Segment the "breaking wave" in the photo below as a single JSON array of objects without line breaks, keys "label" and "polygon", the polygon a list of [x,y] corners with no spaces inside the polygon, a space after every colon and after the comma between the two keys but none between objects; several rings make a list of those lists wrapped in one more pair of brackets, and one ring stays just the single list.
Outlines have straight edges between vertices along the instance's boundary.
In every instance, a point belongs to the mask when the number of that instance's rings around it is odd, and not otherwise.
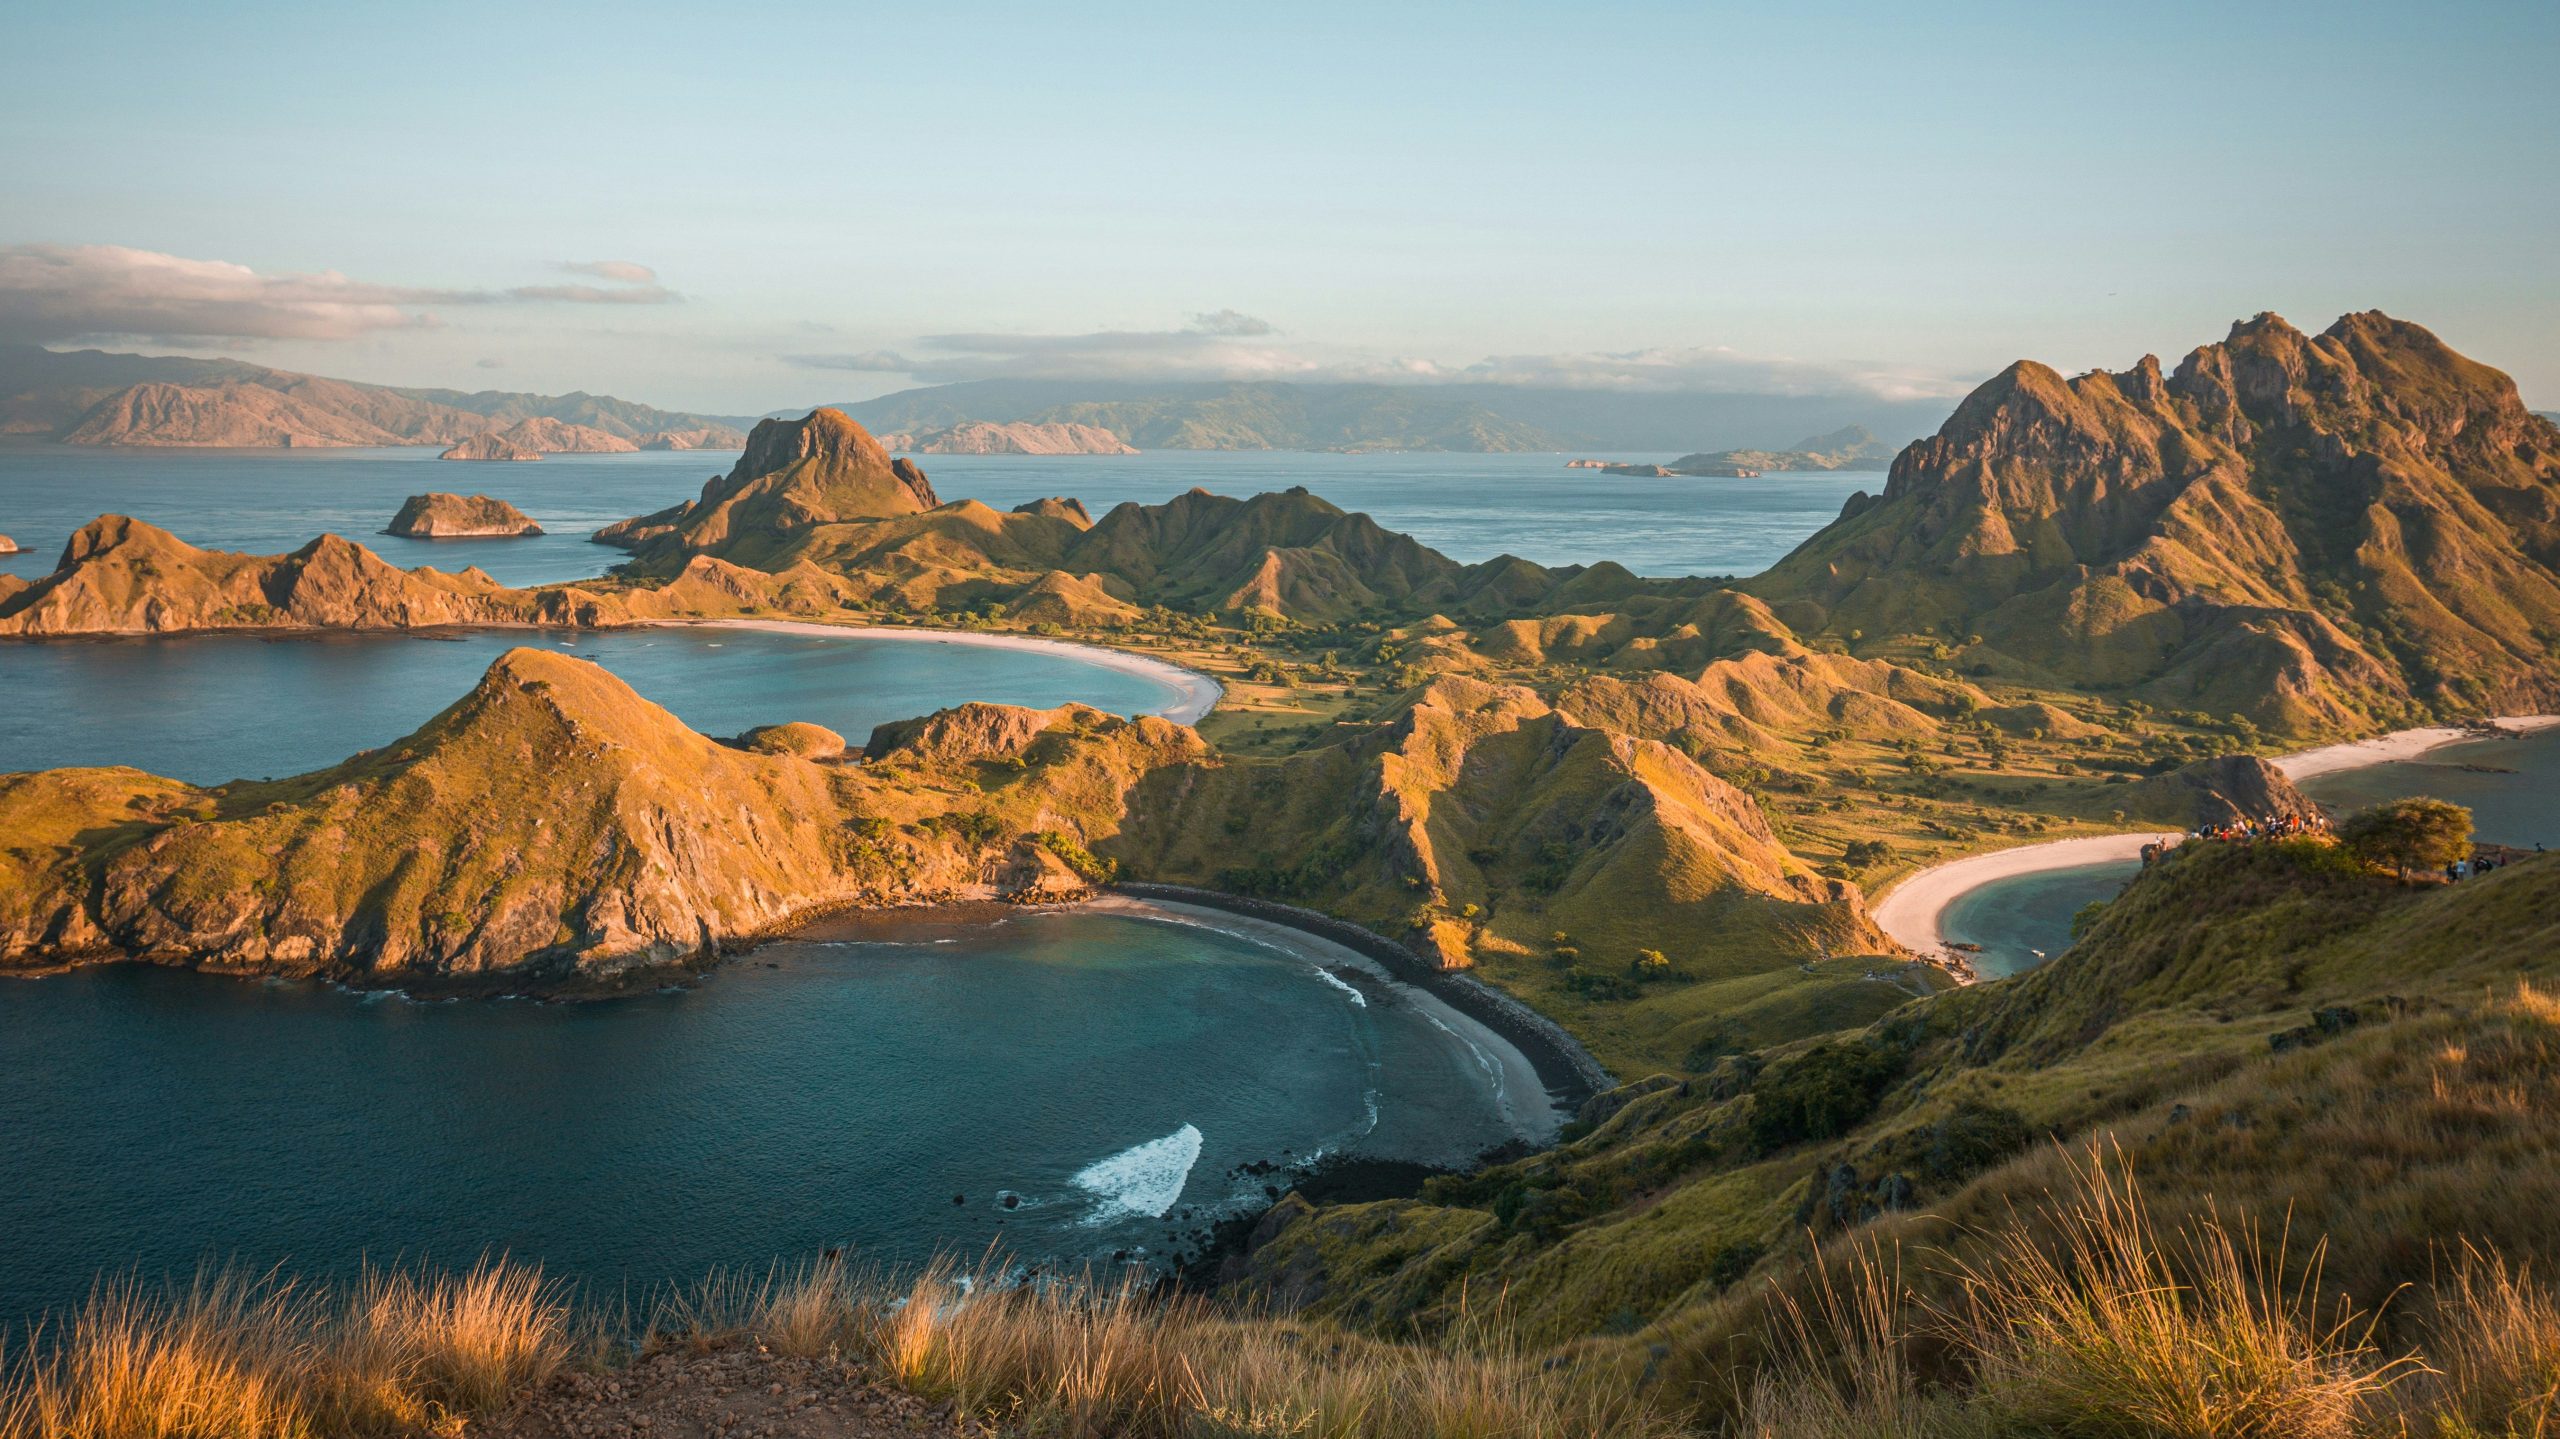
[{"label": "breaking wave", "polygon": [[1092,1164],[1071,1177],[1073,1185],[1097,1197],[1098,1205],[1086,1222],[1097,1225],[1128,1217],[1159,1218],[1174,1208],[1202,1151],[1203,1135],[1194,1125],[1186,1124],[1172,1134],[1133,1147]]}]

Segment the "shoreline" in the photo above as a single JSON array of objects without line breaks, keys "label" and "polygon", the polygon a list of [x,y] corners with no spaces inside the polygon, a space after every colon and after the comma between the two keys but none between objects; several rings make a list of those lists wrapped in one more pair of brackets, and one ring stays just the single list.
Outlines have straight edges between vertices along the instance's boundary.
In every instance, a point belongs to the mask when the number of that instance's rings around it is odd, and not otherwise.
[{"label": "shoreline", "polygon": [[[1946,912],[1965,895],[1991,882],[2089,865],[2138,859],[2143,845],[2158,840],[2181,841],[2187,832],[2157,829],[2047,841],[1962,857],[1926,867],[1897,882],[1876,900],[1870,915],[1891,940],[1924,959],[1943,957],[1949,942],[1942,925]],[[2414,758],[2451,745],[2494,738],[2523,736],[2560,725],[2560,714],[2497,717],[2476,724],[2427,726],[2295,752],[2268,761],[2292,782]]]},{"label": "shoreline", "polygon": [[1095,666],[1152,680],[1173,689],[1179,700],[1173,707],[1153,713],[1176,724],[1195,725],[1223,700],[1224,686],[1210,675],[1152,656],[1088,642],[1022,635],[916,627],[830,624],[816,621],[734,618],[649,620],[632,628],[707,627],[826,637],[843,637],[966,645],[1033,653],[1059,654]]},{"label": "shoreline", "polygon": [[1138,900],[1187,905],[1269,923],[1335,944],[1381,966],[1392,979],[1435,997],[1504,1040],[1527,1058],[1547,1091],[1561,1107],[1578,1108],[1583,1101],[1620,1083],[1558,1023],[1520,1000],[1462,972],[1445,971],[1372,930],[1319,912],[1285,904],[1179,885],[1132,881],[1115,884],[1106,892]]}]

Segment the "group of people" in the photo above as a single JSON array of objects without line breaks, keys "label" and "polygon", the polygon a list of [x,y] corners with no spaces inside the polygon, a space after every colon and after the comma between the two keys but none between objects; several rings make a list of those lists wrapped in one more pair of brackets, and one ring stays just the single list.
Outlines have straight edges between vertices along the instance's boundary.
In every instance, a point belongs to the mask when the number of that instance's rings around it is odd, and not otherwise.
[{"label": "group of people", "polygon": [[[2285,838],[2325,832],[2331,827],[2326,813],[2316,811],[2310,814],[2290,813],[2265,818],[2236,820],[2198,828],[2183,837],[2189,840],[2244,842]],[[2142,862],[2146,868],[2175,847],[2163,841],[2146,844],[2141,851]]]},{"label": "group of people", "polygon": [[2201,828],[2191,834],[2191,838],[2245,842],[2263,839],[2276,839],[2326,832],[2330,826],[2326,813],[2316,812],[2309,815],[2290,813],[2263,819],[2240,820]]}]

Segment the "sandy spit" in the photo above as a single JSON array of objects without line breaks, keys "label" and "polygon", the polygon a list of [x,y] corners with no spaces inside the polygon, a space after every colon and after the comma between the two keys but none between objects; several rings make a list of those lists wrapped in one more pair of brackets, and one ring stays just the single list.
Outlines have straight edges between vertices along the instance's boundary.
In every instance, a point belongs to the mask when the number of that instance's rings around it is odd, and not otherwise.
[{"label": "sandy spit", "polygon": [[965,645],[1030,652],[1060,653],[1089,664],[1147,678],[1172,687],[1181,696],[1177,704],[1156,713],[1177,724],[1191,725],[1208,715],[1223,696],[1223,686],[1208,675],[1157,658],[1091,644],[1017,635],[907,627],[853,626],[804,621],[752,619],[652,620],[651,626],[700,626],[826,636]]}]

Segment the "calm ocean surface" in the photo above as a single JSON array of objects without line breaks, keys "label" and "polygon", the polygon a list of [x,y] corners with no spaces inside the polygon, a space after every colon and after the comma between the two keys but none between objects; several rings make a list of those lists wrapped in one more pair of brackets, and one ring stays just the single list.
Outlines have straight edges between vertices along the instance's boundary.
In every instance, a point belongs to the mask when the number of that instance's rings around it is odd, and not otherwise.
[{"label": "calm ocean surface", "polygon": [[1491,1039],[1402,989],[1352,973],[1357,995],[1315,963],[1206,927],[1093,914],[1028,914],[993,925],[906,926],[865,940],[774,943],[687,990],[588,1004],[437,1003],[122,966],[0,984],[0,1332],[80,1299],[102,1267],[182,1276],[206,1258],[343,1276],[367,1256],[458,1263],[501,1249],[612,1296],[847,1244],[864,1256],[915,1261],[939,1249],[1106,1261],[1119,1249],[1162,1255],[1213,1216],[1266,1197],[1248,1161],[1302,1161],[1322,1150],[1453,1163],[1511,1135],[1484,1070]]},{"label": "calm ocean surface", "polygon": [[[604,524],[691,497],[735,455],[699,452],[553,456],[532,464],[441,462],[433,449],[186,451],[0,445],[0,528],[27,552],[0,559],[0,571],[34,578],[50,571],[68,534],[103,511],[133,514],[204,547],[277,554],[328,530],[361,540],[399,565],[478,566],[511,585],[595,576],[623,557],[585,538]],[[1195,486],[1238,497],[1300,485],[1470,563],[1508,552],[1548,565],[1615,560],[1645,575],[1756,574],[1834,516],[1851,492],[1882,488],[1881,473],[1816,474],[1740,479],[1630,479],[1563,469],[1564,455],[1351,455],[1280,453],[1159,452],[1127,457],[922,456],[943,499],[976,498],[1000,508],[1060,493],[1082,499],[1096,516],[1120,501],[1160,502]],[[487,493],[513,502],[548,531],[540,538],[495,540],[405,540],[379,534],[407,495],[432,490]]]},{"label": "calm ocean surface", "polygon": [[818,636],[720,628],[671,627],[603,632],[483,631],[451,636],[375,635],[203,636],[0,644],[0,771],[117,763],[199,783],[304,773],[399,738],[468,692],[493,660],[513,646],[532,645],[596,661],[702,733],[728,737],[762,724],[799,720],[824,724],[859,746],[875,725],[971,700],[1049,707],[1075,700],[1120,714],[1161,712],[1181,697],[1168,682],[1089,663],[1067,651],[1035,652],[907,639]]}]

